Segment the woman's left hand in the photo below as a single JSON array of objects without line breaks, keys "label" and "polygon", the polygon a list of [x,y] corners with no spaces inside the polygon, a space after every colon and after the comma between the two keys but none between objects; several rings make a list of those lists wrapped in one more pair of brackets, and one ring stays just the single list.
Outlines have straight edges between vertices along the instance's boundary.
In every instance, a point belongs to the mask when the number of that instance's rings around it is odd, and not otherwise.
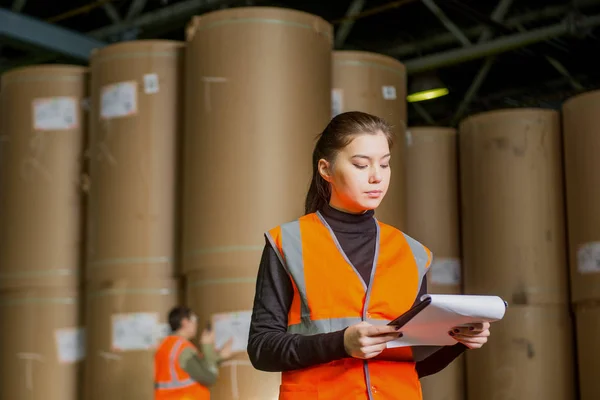
[{"label": "woman's left hand", "polygon": [[449,333],[454,339],[468,347],[470,349],[477,349],[482,347],[487,341],[490,334],[490,322],[485,322],[483,323],[475,323],[453,328]]}]

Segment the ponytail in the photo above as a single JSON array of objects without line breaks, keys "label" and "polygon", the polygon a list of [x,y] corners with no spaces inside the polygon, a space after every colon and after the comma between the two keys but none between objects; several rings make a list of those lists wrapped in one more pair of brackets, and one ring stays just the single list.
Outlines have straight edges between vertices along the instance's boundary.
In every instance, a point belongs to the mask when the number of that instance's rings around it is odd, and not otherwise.
[{"label": "ponytail", "polygon": [[313,213],[323,208],[329,202],[330,198],[331,190],[328,182],[323,179],[319,172],[318,163],[321,157],[321,153],[319,150],[319,141],[314,148],[312,160],[313,162],[313,174],[308,192],[306,196],[305,205],[305,214]]},{"label": "ponytail", "polygon": [[306,198],[305,205],[305,214],[313,213],[323,208],[329,202],[330,196],[330,188],[329,183],[325,181],[318,171],[318,167],[316,164],[313,168],[313,175]]}]

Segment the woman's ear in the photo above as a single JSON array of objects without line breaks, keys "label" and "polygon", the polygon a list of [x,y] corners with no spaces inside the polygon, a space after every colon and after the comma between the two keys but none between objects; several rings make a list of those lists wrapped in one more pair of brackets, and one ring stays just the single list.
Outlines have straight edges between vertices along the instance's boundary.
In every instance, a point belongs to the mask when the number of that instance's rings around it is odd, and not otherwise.
[{"label": "woman's ear", "polygon": [[326,160],[321,158],[318,162],[318,169],[319,173],[324,180],[329,183],[331,183],[332,178],[331,173],[331,167],[330,163]]}]

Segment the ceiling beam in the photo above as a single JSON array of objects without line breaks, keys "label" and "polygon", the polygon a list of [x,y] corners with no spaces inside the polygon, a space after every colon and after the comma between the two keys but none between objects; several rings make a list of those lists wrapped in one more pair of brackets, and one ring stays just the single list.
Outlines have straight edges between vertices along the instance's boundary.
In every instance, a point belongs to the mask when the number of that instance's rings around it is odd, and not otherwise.
[{"label": "ceiling beam", "polygon": [[461,30],[437,5],[434,0],[422,0],[422,2],[439,20],[446,28],[449,32],[453,34],[460,43],[464,46],[470,46],[471,42],[469,39]]},{"label": "ceiling beam", "polygon": [[[417,53],[430,51],[436,48],[455,45],[456,38],[451,32],[444,32],[444,33],[433,35],[424,39],[376,49],[376,51],[393,56],[402,58]],[[505,24],[508,28],[516,29],[525,24],[564,17],[568,12],[572,10],[572,6],[568,5],[560,5],[556,6],[549,6],[542,9],[533,11],[520,13],[518,15],[506,19]],[[463,30],[464,34],[470,39],[480,36],[486,29],[486,25],[481,25]],[[581,0],[577,6],[581,10],[590,7],[600,5],[600,0]]]},{"label": "ceiling beam", "polygon": [[[234,3],[236,0],[187,0],[172,5],[161,8],[155,11],[148,12],[128,20],[121,20],[120,22],[84,34],[80,33],[78,34],[90,40],[107,40],[111,38],[118,40],[129,37],[126,33],[133,32],[136,37],[138,30],[148,30],[153,29],[168,22],[187,19],[199,12],[206,9],[216,8],[223,5]],[[18,67],[26,65],[48,62],[57,57],[53,53],[61,52],[53,47],[48,49],[49,53],[38,55],[27,56],[6,64],[0,65],[0,73]],[[137,7],[141,7],[142,2],[138,1]],[[3,21],[0,17],[0,25]],[[0,38],[2,30],[0,27]]]},{"label": "ceiling beam", "polygon": [[[343,47],[344,43],[348,36],[351,30],[354,25],[355,21],[354,19],[349,19],[343,21],[339,27],[336,32],[335,41],[335,48],[339,49]],[[346,13],[346,17],[351,17],[356,15],[361,12],[365,4],[366,0],[353,0],[350,5]]]},{"label": "ceiling beam", "polygon": [[27,0],[14,0],[12,4],[11,10],[18,13],[22,12],[23,9],[27,2]]},{"label": "ceiling beam", "polygon": [[132,4],[130,6],[126,15],[126,20],[130,20],[137,16],[141,14],[141,13],[145,7],[146,6],[147,0],[133,0]]},{"label": "ceiling beam", "polygon": [[[463,116],[472,100],[476,95],[486,78],[493,65],[495,60],[495,56],[488,56],[469,87],[457,109],[452,120],[452,126],[456,125],[462,116]],[[514,0],[501,0],[492,13],[491,18],[494,21],[500,23],[504,20],[513,1]],[[479,38],[478,43],[484,43],[492,38],[493,33],[491,29],[488,28],[483,32]]]},{"label": "ceiling beam", "polygon": [[129,20],[125,20],[118,23],[89,32],[88,35],[100,39],[104,39],[115,36],[118,36],[132,29],[142,29],[158,25],[170,20],[184,20],[189,18],[203,9],[209,9],[217,7],[221,5],[234,2],[231,0],[187,0],[149,12],[143,14]]},{"label": "ceiling beam", "polygon": [[105,3],[104,2],[103,7],[107,15],[111,20],[114,23],[118,23],[121,21],[121,17],[118,11],[115,6],[111,3]]},{"label": "ceiling beam", "polygon": [[9,41],[13,41],[37,48],[41,48],[65,55],[80,60],[87,61],[93,49],[105,46],[105,42],[92,38],[87,35],[73,31],[8,10],[0,8],[0,37]]},{"label": "ceiling beam", "polygon": [[[411,74],[450,66],[485,57],[510,51],[547,40],[569,34],[574,27],[570,24],[567,18],[563,22],[549,26],[516,34],[504,36],[491,41],[438,53],[414,59],[403,61],[408,73]],[[594,27],[600,25],[600,14],[587,17],[583,17],[581,21],[577,23],[577,28],[581,29]]]}]

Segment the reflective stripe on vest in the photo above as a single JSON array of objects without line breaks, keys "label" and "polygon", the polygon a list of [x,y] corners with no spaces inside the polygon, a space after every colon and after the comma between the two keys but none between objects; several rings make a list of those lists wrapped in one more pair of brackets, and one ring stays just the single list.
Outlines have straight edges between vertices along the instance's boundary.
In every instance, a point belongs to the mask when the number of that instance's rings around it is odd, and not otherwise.
[{"label": "reflective stripe on vest", "polygon": [[154,387],[157,389],[178,389],[187,387],[197,383],[190,378],[182,380],[178,378],[175,365],[178,361],[178,357],[181,346],[185,343],[183,339],[178,339],[172,347],[169,354],[169,368],[171,380],[170,381],[156,382]]},{"label": "reflective stripe on vest", "polygon": [[[302,251],[302,243],[300,221],[297,220],[280,225],[280,248],[276,243],[273,237],[267,232],[266,236],[275,250],[279,248],[282,252],[276,251],[280,261],[293,280],[300,298],[300,323],[288,325],[288,332],[297,334],[310,335],[338,331],[355,324],[365,321],[373,325],[385,325],[391,320],[381,319],[372,319],[367,316],[368,307],[364,307],[363,316],[347,316],[338,318],[312,319],[307,296],[307,289],[305,279],[305,269]],[[338,250],[348,264],[353,267],[355,273],[361,281],[366,294],[365,302],[368,306],[371,293],[371,288],[375,275],[380,242],[380,224],[376,221],[377,230],[375,256],[373,262],[369,288],[365,283],[359,273],[347,257],[330,226],[318,211],[316,215],[329,232],[330,236]],[[409,236],[401,232],[409,247],[415,260],[418,271],[418,288],[420,288],[424,277],[431,262],[431,255],[423,245]],[[434,346],[411,346],[414,361],[422,360],[441,348]]]}]

